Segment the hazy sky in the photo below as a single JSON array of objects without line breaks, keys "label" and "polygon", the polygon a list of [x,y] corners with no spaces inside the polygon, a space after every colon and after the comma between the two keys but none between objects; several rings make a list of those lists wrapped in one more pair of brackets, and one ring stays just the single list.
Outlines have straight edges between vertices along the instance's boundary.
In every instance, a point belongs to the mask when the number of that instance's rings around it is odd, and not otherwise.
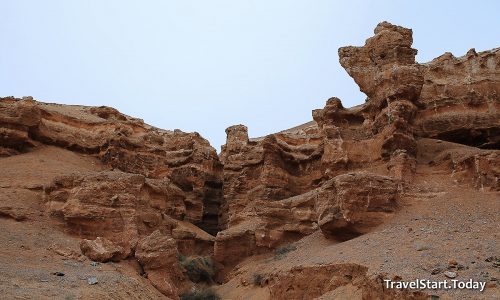
[{"label": "hazy sky", "polygon": [[112,106],[129,115],[143,119],[148,123],[161,128],[200,132],[218,151],[225,140],[225,127],[240,123],[248,126],[251,138],[271,133],[311,121],[311,109],[322,108],[329,97],[338,96],[347,107],[363,103],[366,97],[338,63],[337,48],[348,45],[361,45],[372,35],[375,25],[383,20],[414,29],[414,47],[419,50],[417,60],[423,63],[448,51],[460,57],[473,47],[480,51],[500,46],[500,1],[350,1],[286,0],[168,1],[44,0],[0,0],[0,96],[14,95],[18,97],[29,95],[40,101],[73,104]]}]

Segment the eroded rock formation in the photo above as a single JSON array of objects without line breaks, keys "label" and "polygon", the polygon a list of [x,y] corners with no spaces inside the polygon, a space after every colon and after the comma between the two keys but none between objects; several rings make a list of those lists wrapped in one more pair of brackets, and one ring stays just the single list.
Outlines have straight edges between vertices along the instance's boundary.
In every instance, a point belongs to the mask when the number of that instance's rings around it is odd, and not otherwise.
[{"label": "eroded rock formation", "polygon": [[176,242],[173,238],[163,235],[158,229],[150,235],[141,239],[138,243],[135,256],[143,268],[152,284],[165,295],[174,299],[179,299],[179,288],[183,288],[186,283],[186,279],[178,262],[178,254]]},{"label": "eroded rock formation", "polygon": [[[130,259],[139,261],[142,272],[159,291],[173,299],[191,286],[178,260],[178,255],[212,255],[221,271],[217,279],[227,280],[233,267],[249,256],[266,253],[315,233],[341,242],[369,232],[397,213],[400,199],[409,197],[407,191],[414,191],[413,180],[422,165],[451,176],[456,185],[466,185],[479,190],[500,191],[500,49],[477,53],[473,50],[458,59],[448,53],[425,64],[416,63],[411,30],[382,21],[363,46],[339,48],[340,63],[368,97],[365,104],[346,109],[339,98],[333,97],[327,100],[324,108],[312,111],[312,121],[288,130],[258,138],[249,138],[247,126],[237,125],[226,128],[227,140],[219,155],[198,133],[161,130],[108,107],[67,106],[37,102],[30,97],[18,99],[12,97],[0,98],[0,157],[20,155],[49,144],[98,159],[103,164],[101,169],[56,177],[48,185],[32,187],[42,194],[45,212],[69,233],[82,239],[79,249],[90,259],[102,262]],[[424,294],[384,291],[379,278],[368,278],[367,268],[356,264],[295,267],[287,274],[275,274],[268,279],[269,296],[275,299],[304,297],[303,289],[310,296],[328,298],[345,292],[361,298],[422,298]],[[1,206],[0,216],[24,221],[28,218],[10,206]],[[431,145],[435,153],[422,149]],[[306,280],[314,276],[318,285]]]},{"label": "eroded rock formation", "polygon": [[424,77],[424,82],[420,96],[416,103],[420,110],[414,120],[415,126],[415,132],[417,136],[435,138],[487,149],[499,149],[500,137],[499,129],[500,125],[499,111],[500,105],[500,48],[478,53],[473,49],[469,50],[465,56],[457,58],[450,53],[446,53],[428,63],[419,65]]},{"label": "eroded rock formation", "polygon": [[80,244],[80,248],[83,254],[87,257],[95,261],[99,262],[118,261],[124,256],[125,252],[123,248],[115,244],[109,240],[98,236],[95,240],[91,240],[83,239]]},{"label": "eroded rock formation", "polygon": [[365,233],[375,226],[381,224],[386,216],[385,213],[390,214],[395,210],[399,193],[397,180],[390,177],[367,173],[357,173],[349,173],[337,176],[322,186],[323,191],[318,196],[316,202],[316,209],[318,216],[318,225],[325,234],[340,235],[358,234]]},{"label": "eroded rock formation", "polygon": [[220,200],[221,177],[219,160],[215,151],[198,133],[185,133],[179,130],[171,131],[162,130],[145,124],[142,120],[129,117],[112,108],[104,107],[67,106],[41,103],[28,99],[20,100],[10,97],[0,99],[0,123],[1,127],[0,138],[3,156],[24,152],[41,144],[50,144],[71,149],[79,152],[93,154],[111,167],[125,172],[144,175],[144,177],[156,179],[167,178],[181,189],[191,206],[185,220],[199,225],[214,234],[218,228],[218,207]]},{"label": "eroded rock formation", "polygon": [[[154,233],[157,240],[158,232],[170,237],[169,243],[175,246],[169,254],[171,265],[177,262],[177,248],[185,255],[213,253],[214,234],[219,230],[218,216],[221,199],[221,166],[215,150],[197,133],[184,133],[179,130],[171,131],[160,130],[146,124],[141,120],[129,117],[110,107],[67,106],[41,103],[29,98],[17,99],[9,97],[0,99],[0,155],[9,156],[24,153],[45,145],[53,145],[96,157],[111,170],[97,171],[60,176],[44,187],[45,210],[52,216],[61,220],[71,234],[83,238],[80,248],[87,257],[100,262],[115,261],[131,257],[139,250],[139,261],[143,261],[144,239]],[[144,268],[153,270],[148,278],[161,292],[177,299],[179,279],[168,285],[163,277],[170,273],[162,267],[152,267],[144,261]]]},{"label": "eroded rock formation", "polygon": [[[346,110],[338,98],[330,98],[323,109],[313,111],[314,121],[282,132],[255,139],[249,139],[246,126],[239,125],[227,128],[227,144],[222,148],[221,159],[224,166],[224,198],[220,224],[228,228],[217,235],[215,246],[216,259],[230,264],[238,260],[234,257],[243,257],[271,249],[308,234],[318,227],[327,235],[340,237],[364,233],[382,222],[396,210],[398,198],[415,174],[418,151],[417,138],[432,137],[473,146],[497,149],[500,124],[499,100],[500,76],[499,72],[500,52],[496,49],[480,53],[470,50],[465,57],[455,58],[447,54],[426,64],[420,64],[415,61],[416,50],[411,48],[413,41],[411,30],[382,21],[374,30],[374,35],[361,47],[344,47],[339,49],[340,63],[368,97],[364,104]],[[468,152],[461,155],[455,153],[432,162],[444,164],[447,159],[457,177],[478,188],[490,187],[498,190],[498,151],[490,152]]]}]

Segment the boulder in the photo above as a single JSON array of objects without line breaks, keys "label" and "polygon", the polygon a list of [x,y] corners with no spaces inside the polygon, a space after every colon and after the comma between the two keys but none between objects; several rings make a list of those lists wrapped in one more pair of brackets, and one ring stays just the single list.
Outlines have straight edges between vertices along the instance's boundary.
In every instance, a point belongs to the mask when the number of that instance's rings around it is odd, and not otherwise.
[{"label": "boulder", "polygon": [[363,172],[355,172],[337,176],[323,186],[321,193],[317,199],[317,207],[318,224],[322,232],[328,236],[334,236],[342,238],[349,238],[353,235],[359,235],[367,232],[375,226],[379,225],[389,216],[395,211],[399,195],[398,188],[398,181],[390,177]]},{"label": "boulder", "polygon": [[105,238],[101,237],[97,237],[95,240],[91,240],[83,239],[80,243],[80,248],[83,255],[94,261],[100,262],[117,261],[123,258],[124,253],[124,249]]},{"label": "boulder", "polygon": [[166,267],[170,268],[174,268],[178,265],[177,256],[178,253],[176,243],[174,239],[162,234],[158,229],[150,235],[140,240],[137,245],[135,256],[144,268],[149,270],[162,268]]},{"label": "boulder", "polygon": [[179,299],[179,289],[185,287],[186,283],[186,279],[179,264],[177,247],[174,239],[163,234],[158,229],[150,235],[140,240],[137,245],[135,256],[143,268],[148,278],[155,287],[166,296],[175,299]]}]

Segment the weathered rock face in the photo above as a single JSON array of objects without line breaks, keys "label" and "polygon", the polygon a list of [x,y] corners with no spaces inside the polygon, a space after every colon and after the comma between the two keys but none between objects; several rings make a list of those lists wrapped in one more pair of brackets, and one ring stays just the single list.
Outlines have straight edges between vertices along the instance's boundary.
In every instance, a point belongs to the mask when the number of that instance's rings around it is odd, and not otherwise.
[{"label": "weathered rock face", "polygon": [[405,150],[412,155],[416,155],[416,143],[414,139],[411,124],[416,108],[413,103],[420,95],[423,82],[423,78],[421,70],[415,62],[416,49],[411,48],[412,41],[412,30],[384,22],[375,27],[375,36],[368,39],[363,47],[344,47],[339,49],[339,56],[341,64],[369,98],[364,109],[366,113],[365,118],[373,120],[373,132],[383,136],[383,142],[381,146],[382,156],[387,159],[395,150]]},{"label": "weathered rock face", "polygon": [[[415,171],[418,152],[417,139],[424,137],[433,137],[474,146],[497,149],[500,126],[499,99],[500,78],[499,71],[500,50],[496,49],[477,54],[473,51],[458,59],[446,55],[426,64],[418,64],[415,60],[416,50],[411,48],[413,41],[411,30],[382,21],[375,29],[374,34],[362,47],[344,47],[339,49],[340,63],[368,97],[365,104],[346,109],[338,98],[329,99],[324,108],[312,111],[314,121],[282,132],[255,139],[249,139],[247,128],[241,124],[227,128],[227,142],[220,155],[224,168],[223,190],[224,198],[221,213],[222,228],[228,228],[217,235],[214,252],[217,260],[232,265],[243,257],[271,249],[310,233],[319,227],[327,236],[346,237],[366,232],[391,215],[403,186],[411,184]],[[484,186],[496,188],[498,175],[496,170],[497,152],[465,155],[452,159],[457,175],[473,182],[478,189]],[[473,166],[479,165],[480,172],[476,172]],[[444,158],[439,163],[448,164]]]},{"label": "weathered rock face", "polygon": [[179,299],[178,295],[179,293],[178,288],[185,284],[186,279],[182,271],[178,261],[178,253],[175,239],[163,235],[158,229],[150,235],[140,240],[137,245],[135,256],[143,268],[148,278],[157,289],[165,295],[174,299]]},{"label": "weathered rock face", "polygon": [[500,48],[478,53],[473,48],[464,56],[456,58],[450,53],[446,53],[430,62],[419,66],[424,76],[424,83],[421,94],[416,104],[420,108],[415,120],[416,135],[423,137],[431,137],[488,149],[500,149]]},{"label": "weathered rock face", "polygon": [[234,221],[238,223],[221,232],[217,235],[214,251],[215,259],[229,266],[236,263],[244,257],[268,251],[281,245],[289,243],[311,233],[320,228],[324,234],[341,240],[348,239],[367,232],[372,228],[380,224],[392,215],[395,211],[399,194],[399,181],[391,177],[362,172],[354,172],[336,176],[311,191],[286,199],[274,201],[256,200],[250,203],[240,212],[234,215]]},{"label": "weathered rock face", "polygon": [[374,30],[375,36],[368,39],[363,47],[344,47],[339,49],[340,64],[344,67],[350,76],[354,79],[361,89],[369,98],[369,106],[376,113],[386,106],[389,100],[404,99],[410,101],[414,101],[419,97],[423,81],[423,77],[421,71],[415,63],[416,49],[411,48],[413,41],[412,34],[412,30],[398,26],[393,25],[387,22],[381,22]]},{"label": "weathered rock face", "polygon": [[181,189],[189,206],[186,220],[195,223],[214,234],[218,229],[218,208],[221,198],[221,166],[215,150],[197,133],[184,133],[179,130],[171,131],[162,130],[148,125],[141,120],[129,117],[112,108],[100,107],[68,106],[42,103],[31,100],[22,100],[9,97],[0,99],[0,154],[5,156],[20,153],[44,143],[55,145],[77,151],[94,155],[113,168],[130,173],[140,174],[148,178],[158,179],[167,178]]},{"label": "weathered rock face", "polygon": [[224,197],[220,223],[228,229],[217,234],[214,251],[215,259],[229,266],[249,255],[267,251],[283,243],[313,232],[317,227],[314,215],[314,197],[306,193],[317,187],[322,178],[321,157],[323,146],[321,145],[323,138],[315,126],[298,129],[292,132],[284,132],[268,136],[261,139],[249,140],[246,127],[240,124],[227,129],[228,141],[221,152],[221,160],[224,165]]},{"label": "weathered rock face", "polygon": [[[448,53],[425,64],[416,63],[411,30],[384,22],[375,27],[374,35],[360,47],[344,47],[339,50],[340,63],[368,97],[365,104],[345,109],[340,99],[333,97],[327,100],[325,108],[312,111],[313,121],[291,129],[252,140],[245,125],[230,126],[226,131],[227,141],[219,155],[200,134],[161,130],[108,107],[69,106],[41,103],[31,99],[0,98],[0,156],[17,155],[48,144],[97,157],[108,170],[62,176],[44,188],[46,209],[54,217],[62,220],[68,231],[83,238],[80,248],[87,257],[103,262],[135,257],[154,286],[168,297],[178,299],[178,292],[189,286],[177,260],[177,255],[211,255],[226,267],[222,274],[246,257],[266,252],[320,230],[326,237],[345,240],[368,232],[392,216],[403,191],[410,187],[417,168],[431,166],[451,176],[457,184],[468,184],[478,189],[500,191],[500,112],[500,49],[477,53],[473,50],[458,59]],[[306,289],[310,295],[334,298],[346,291],[360,298],[379,298],[386,293],[379,283],[366,277],[366,268],[357,265],[294,268],[289,274],[275,276],[268,281],[271,297],[302,298]],[[426,138],[436,138],[446,145],[431,157],[419,157]],[[0,208],[0,215],[20,221],[29,217],[6,206]],[[388,298],[423,296],[394,291]],[[473,146],[456,150],[443,140]],[[306,280],[314,275],[318,281]]]},{"label": "weathered rock face", "polygon": [[429,153],[428,149],[436,149],[426,155],[419,155],[420,162],[430,166],[435,167],[444,173],[448,173],[457,185],[463,185],[472,187],[481,191],[489,190],[500,191],[500,150],[479,149],[475,147],[464,147],[461,145],[449,142],[444,142],[440,140],[430,139],[421,139],[418,151],[421,153]]},{"label": "weathered rock face", "polygon": [[150,179],[142,175],[113,171],[105,171],[85,174],[75,174],[58,178],[49,186],[45,188],[46,198],[48,211],[53,215],[61,218],[72,232],[84,238],[106,237],[125,249],[125,257],[133,252],[138,239],[142,236],[151,234],[155,230],[160,229],[168,233],[184,231],[188,233],[182,236],[178,234],[178,238],[181,243],[191,242],[192,246],[197,243],[211,243],[209,234],[198,234],[182,226],[183,220],[195,220],[201,218],[201,204],[193,201],[176,185],[167,178],[157,179]]},{"label": "weathered rock face", "polygon": [[[218,221],[219,207],[222,197],[222,168],[215,150],[197,133],[184,133],[179,130],[171,131],[161,130],[148,125],[141,120],[129,117],[110,107],[68,106],[36,102],[31,98],[22,100],[9,97],[0,99],[0,156],[9,156],[27,152],[33,148],[53,145],[97,157],[112,170],[74,174],[57,178],[49,185],[44,187],[46,207],[51,216],[62,219],[68,231],[84,239],[80,246],[82,253],[90,259],[102,262],[115,261],[134,256],[144,265],[151,283],[167,296],[177,299],[178,288],[183,286],[183,276],[179,268],[175,269],[171,265],[177,265],[177,248],[185,255],[212,253],[214,237],[205,231],[216,233],[219,228]],[[161,265],[157,266],[147,259],[151,255],[159,254],[158,261],[162,260]],[[167,241],[158,235],[160,231],[171,236]]]},{"label": "weathered rock face", "polygon": [[[325,233],[331,235],[340,235],[344,232],[364,232],[380,222],[381,210],[393,210],[397,191],[395,180],[389,178],[382,180],[375,175],[357,176],[351,182],[338,175],[359,168],[364,164],[385,165],[395,151],[402,151],[413,158],[416,153],[416,144],[410,124],[417,108],[413,103],[419,95],[423,80],[421,71],[415,63],[416,50],[411,48],[412,39],[410,30],[382,22],[375,31],[377,35],[367,41],[365,47],[343,47],[339,52],[342,64],[370,98],[366,105],[346,110],[338,98],[329,98],[324,109],[313,111],[313,123],[255,140],[249,140],[246,127],[240,125],[227,128],[227,142],[221,154],[221,160],[224,165],[224,206],[221,223],[229,226],[228,231],[219,233],[216,239],[215,255],[220,260],[226,260],[225,251],[232,256],[239,250],[242,257],[251,252],[258,252],[263,248],[272,248],[310,233],[320,226]],[[373,188],[355,190],[356,180],[373,183]],[[405,162],[393,158],[394,171]],[[233,245],[238,248],[241,239],[247,239],[247,243],[239,249],[229,249]],[[386,166],[380,175],[388,175]],[[400,177],[408,175],[399,170]],[[340,196],[343,192],[352,198]],[[368,200],[372,195],[374,202]]]},{"label": "weathered rock face", "polygon": [[395,210],[399,192],[397,180],[390,177],[366,173],[349,173],[337,176],[322,186],[322,190],[318,196],[316,202],[316,207],[318,219],[318,224],[324,234],[336,236],[343,236],[358,235],[366,232],[373,227],[382,223]]},{"label": "weathered rock face", "polygon": [[[259,140],[248,140],[247,130],[245,126],[239,125],[227,129],[228,142],[223,148],[221,155],[221,160],[224,165],[224,206],[222,210],[222,224],[228,226],[237,225],[239,221],[236,215],[246,207],[248,203],[258,200],[269,200],[274,201],[288,198],[306,192],[314,187],[313,181],[318,180],[321,176],[320,163],[317,159],[321,154],[319,145],[321,141],[321,135],[307,135],[302,130],[292,133],[282,133],[271,135]],[[311,167],[315,163],[318,167]]]},{"label": "weathered rock face", "polygon": [[309,192],[282,200],[276,201],[268,201],[258,200],[249,204],[239,213],[235,217],[238,221],[237,225],[231,226],[217,235],[214,250],[215,259],[229,266],[240,261],[243,258],[255,254],[266,252],[280,245],[294,241],[300,237],[314,232],[317,228],[317,214],[315,208],[315,202],[322,189],[316,189]]},{"label": "weathered rock face", "polygon": [[0,98],[0,156],[8,156],[17,154],[20,152],[25,151],[26,148],[33,147],[33,143],[28,134],[30,129],[38,125],[41,119],[41,112],[33,100],[18,101],[12,98]]},{"label": "weathered rock face", "polygon": [[119,260],[124,254],[124,249],[117,245],[107,239],[98,236],[95,240],[91,240],[83,239],[80,244],[80,248],[83,254],[89,258],[95,261],[100,262],[106,262],[112,260]]},{"label": "weathered rock face", "polygon": [[[399,118],[410,124],[404,124],[400,130],[407,131],[403,140],[411,140],[411,130],[419,137],[432,137],[484,148],[497,149],[500,123],[500,53],[499,49],[478,53],[472,48],[464,57],[456,58],[451,54],[447,53],[426,64],[415,63],[416,50],[411,48],[412,40],[411,30],[383,22],[376,27],[375,36],[367,40],[364,47],[344,47],[339,49],[340,63],[353,78],[368,97],[367,102],[364,106],[365,115],[379,115],[378,119],[387,118],[389,122],[395,121],[391,107],[393,101],[407,101],[417,107],[405,111],[414,112],[415,116],[405,114],[405,118]],[[396,139],[401,141],[401,135]]]}]

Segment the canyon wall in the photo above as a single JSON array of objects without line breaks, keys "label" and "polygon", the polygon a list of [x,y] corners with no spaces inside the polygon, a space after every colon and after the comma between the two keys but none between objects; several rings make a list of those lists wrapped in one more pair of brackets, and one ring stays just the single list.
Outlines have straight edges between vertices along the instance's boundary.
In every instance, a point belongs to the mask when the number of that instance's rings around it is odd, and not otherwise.
[{"label": "canyon wall", "polygon": [[[166,295],[176,298],[180,288],[184,289],[190,285],[175,261],[178,254],[212,255],[224,269],[221,278],[246,257],[271,251],[319,230],[329,239],[344,241],[368,232],[395,215],[402,192],[410,187],[415,172],[420,138],[434,138],[476,147],[471,150],[446,153],[428,160],[428,164],[439,164],[457,174],[461,184],[499,191],[500,103],[500,48],[478,53],[473,49],[458,59],[447,53],[424,65],[414,61],[417,50],[412,48],[412,30],[384,22],[378,25],[364,46],[339,48],[339,62],[367,96],[366,103],[346,109],[339,98],[327,99],[325,108],[312,111],[313,121],[288,130],[258,138],[249,138],[247,126],[237,125],[226,128],[227,140],[220,155],[197,133],[161,130],[108,107],[70,106],[38,102],[29,97],[18,99],[11,97],[0,98],[0,156],[6,157],[26,153],[49,144],[99,159],[107,170],[59,176],[42,189],[47,214],[67,227],[68,232],[82,239],[81,249],[85,255],[99,261],[119,260],[135,257],[150,275],[151,283]],[[282,292],[279,280],[273,287],[272,293]]]},{"label": "canyon wall", "polygon": [[[228,228],[216,235],[215,257],[222,262],[235,264],[240,258],[272,249],[300,238],[319,228],[327,235],[343,239],[364,233],[389,217],[396,209],[399,195],[414,175],[418,149],[417,140],[421,138],[435,138],[485,149],[499,149],[500,110],[500,48],[478,53],[472,48],[464,57],[456,58],[448,53],[425,64],[415,62],[417,50],[412,48],[412,30],[383,22],[374,29],[374,35],[361,47],[344,47],[339,49],[340,63],[368,97],[364,104],[348,109],[335,97],[328,100],[324,108],[312,111],[314,121],[282,132],[250,140],[245,125],[238,125],[227,128],[227,142],[222,151],[224,197],[221,212],[221,226]],[[445,160],[471,184],[477,187],[489,186],[498,190],[498,151],[487,151],[465,154],[454,159],[436,157],[436,162]]]}]

